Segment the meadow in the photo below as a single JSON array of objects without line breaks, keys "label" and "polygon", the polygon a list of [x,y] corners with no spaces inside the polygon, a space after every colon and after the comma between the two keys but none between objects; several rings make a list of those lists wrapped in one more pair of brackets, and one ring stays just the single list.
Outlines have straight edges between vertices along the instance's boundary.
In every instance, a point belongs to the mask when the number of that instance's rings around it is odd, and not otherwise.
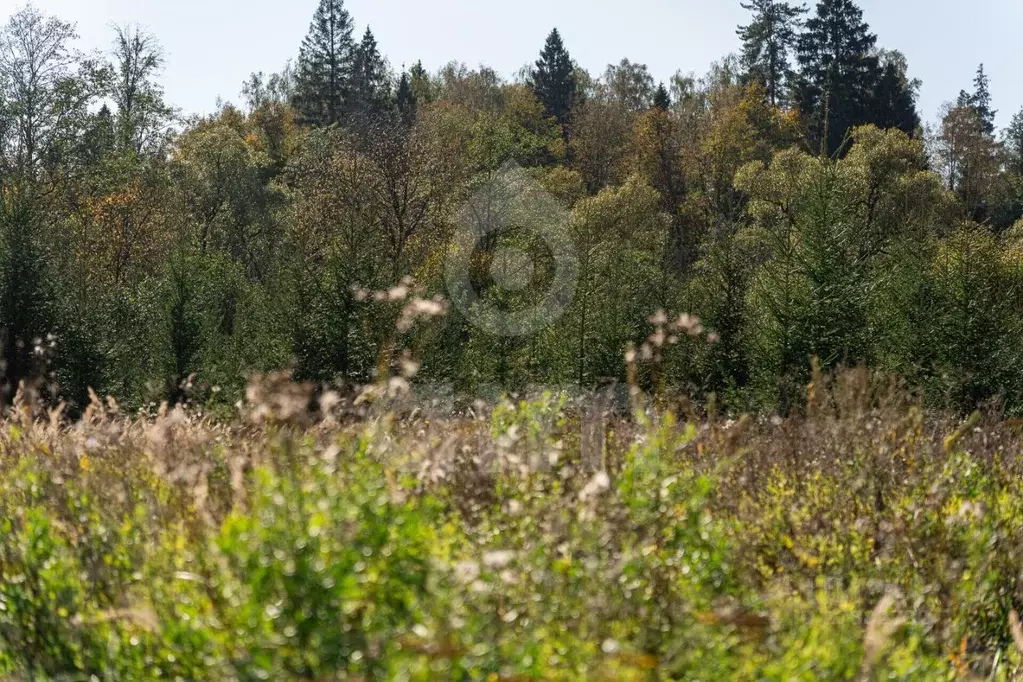
[{"label": "meadow", "polygon": [[1023,532],[1023,425],[978,413],[967,420],[926,411],[912,394],[863,370],[816,376],[802,408],[787,417],[726,419],[666,397],[651,399],[634,387],[625,405],[548,393],[443,413],[407,401],[408,382],[396,378],[353,397],[320,391],[280,375],[254,377],[233,420],[213,419],[185,406],[132,416],[97,396],[74,424],[21,395],[0,427],[0,662],[5,679],[408,680],[1013,680],[1021,668],[1020,561]]}]

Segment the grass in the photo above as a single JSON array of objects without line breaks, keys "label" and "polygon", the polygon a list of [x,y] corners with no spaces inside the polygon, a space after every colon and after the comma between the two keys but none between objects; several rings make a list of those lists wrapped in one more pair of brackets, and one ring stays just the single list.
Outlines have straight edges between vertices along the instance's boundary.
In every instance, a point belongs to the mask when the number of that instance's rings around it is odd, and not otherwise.
[{"label": "grass", "polygon": [[1021,674],[1023,632],[1014,611],[1023,603],[1023,436],[1020,425],[977,414],[968,420],[925,412],[913,396],[864,372],[848,372],[832,380],[816,376],[802,413],[783,419],[686,415],[666,399],[601,409],[552,393],[455,415],[432,415],[394,398],[405,388],[400,380],[355,403],[271,376],[252,383],[248,404],[231,421],[215,422],[179,408],[132,418],[98,397],[74,425],[20,401],[0,426],[0,670],[5,679],[196,680],[1012,680]]}]

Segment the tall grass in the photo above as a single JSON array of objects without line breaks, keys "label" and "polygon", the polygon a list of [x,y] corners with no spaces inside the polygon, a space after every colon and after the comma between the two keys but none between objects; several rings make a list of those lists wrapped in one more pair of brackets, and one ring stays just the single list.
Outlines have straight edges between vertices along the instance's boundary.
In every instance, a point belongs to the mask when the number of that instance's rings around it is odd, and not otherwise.
[{"label": "tall grass", "polygon": [[0,669],[9,679],[286,679],[685,680],[1014,679],[1023,660],[1017,645],[1023,527],[1023,438],[1018,425],[976,415],[967,422],[923,411],[914,397],[862,371],[814,378],[803,412],[784,419],[684,417],[665,400],[595,407],[551,393],[444,416],[396,400],[407,387],[400,380],[354,399],[316,392],[281,375],[255,379],[235,420],[218,423],[180,408],[135,418],[97,397],[75,424],[20,399],[0,427]]}]

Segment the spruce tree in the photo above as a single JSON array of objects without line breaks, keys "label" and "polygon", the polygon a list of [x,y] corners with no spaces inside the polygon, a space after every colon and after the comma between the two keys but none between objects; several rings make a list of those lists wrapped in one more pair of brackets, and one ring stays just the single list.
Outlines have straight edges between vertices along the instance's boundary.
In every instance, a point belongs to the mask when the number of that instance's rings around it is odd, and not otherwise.
[{"label": "spruce tree", "polygon": [[659,109],[666,112],[671,106],[670,96],[665,86],[662,81],[659,85],[655,93],[653,102],[654,108]]},{"label": "spruce tree", "polygon": [[97,164],[101,161],[116,148],[117,140],[116,126],[113,115],[107,105],[103,104],[98,112],[90,117],[86,124],[82,139],[81,150],[84,161],[89,164]]},{"label": "spruce tree", "polygon": [[856,125],[874,124],[884,127],[897,127],[912,135],[919,122],[915,107],[915,84],[906,77],[905,60],[898,54],[875,50],[877,39],[863,19],[862,10],[851,0],[819,0],[814,17],[805,22],[806,30],[797,39],[797,58],[801,69],[796,89],[796,98],[800,110],[808,124],[811,144],[828,155],[846,151],[843,147],[848,131]]},{"label": "spruce tree", "polygon": [[995,132],[995,118],[997,111],[991,109],[992,101],[990,90],[990,81],[984,69],[984,64],[979,64],[974,81],[974,90],[972,94],[965,91],[960,91],[957,106],[969,108],[975,111],[981,123],[984,134],[992,137]]},{"label": "spruce tree", "polygon": [[548,37],[544,48],[530,78],[533,91],[539,100],[544,104],[546,114],[553,117],[561,124],[567,123],[571,112],[575,90],[575,82],[574,67],[569,54],[565,48],[559,32],[555,27]]},{"label": "spruce tree", "polygon": [[418,104],[434,101],[434,87],[429,74],[423,66],[421,61],[417,61],[409,71],[411,91]]},{"label": "spruce tree", "polygon": [[355,47],[352,36],[353,28],[352,20],[342,0],[320,0],[308,34],[304,40],[300,51],[294,103],[302,122],[313,125],[328,125],[340,122],[345,111],[346,97],[352,74]]},{"label": "spruce tree", "polygon": [[399,114],[404,124],[409,125],[414,122],[416,117],[418,106],[417,96],[412,86],[412,82],[408,72],[403,72],[400,78],[395,97],[396,105]]},{"label": "spruce tree", "polygon": [[388,107],[390,95],[386,64],[381,56],[374,36],[368,27],[362,39],[354,52],[352,73],[349,90],[348,110],[362,123],[369,122],[380,116]]},{"label": "spruce tree", "polygon": [[1003,145],[1008,155],[1008,167],[1010,171],[1018,175],[1023,176],[1023,110],[1014,115],[1009,125],[1005,130],[1003,134]]},{"label": "spruce tree", "polygon": [[740,26],[737,32],[743,44],[741,59],[749,79],[758,81],[764,85],[770,103],[776,107],[784,98],[785,85],[791,75],[790,53],[796,41],[796,30],[800,23],[800,16],[806,13],[807,9],[776,0],[752,0],[740,4],[743,8],[753,13],[751,24]]},{"label": "spruce tree", "polygon": [[880,55],[881,59],[880,76],[873,89],[869,114],[869,121],[884,129],[895,128],[913,136],[921,125],[921,120],[916,108],[916,97],[920,84],[918,80],[908,79],[906,60],[900,52],[882,50]]},{"label": "spruce tree", "polygon": [[51,333],[60,335],[58,316],[58,292],[54,285],[55,280],[38,235],[40,209],[23,187],[20,192],[6,192],[0,199],[0,308],[0,406],[4,406],[17,390],[21,381],[42,380],[44,371],[34,347]]}]

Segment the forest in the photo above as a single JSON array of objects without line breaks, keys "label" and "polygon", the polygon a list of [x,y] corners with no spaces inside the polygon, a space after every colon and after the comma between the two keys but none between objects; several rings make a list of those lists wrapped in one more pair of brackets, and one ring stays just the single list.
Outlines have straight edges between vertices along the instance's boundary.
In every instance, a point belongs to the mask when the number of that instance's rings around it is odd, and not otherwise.
[{"label": "forest", "polygon": [[985,67],[938,113],[918,111],[920,86],[902,53],[882,46],[854,0],[819,0],[810,8],[779,0],[747,0],[731,53],[699,77],[683,70],[665,84],[627,58],[593,74],[578,66],[559,30],[522,52],[529,65],[512,77],[454,62],[432,73],[418,63],[394,68],[340,0],[319,0],[307,36],[283,70],[240,83],[242,99],[201,117],[176,110],[160,85],[167,58],[156,36],[136,27],[112,27],[107,50],[84,52],[73,25],[26,4],[6,19],[0,45],[0,681],[394,681],[1015,682],[1023,678],[1023,111],[999,131]]},{"label": "forest", "polygon": [[[852,0],[826,0],[811,10],[772,0],[752,0],[734,52],[697,77],[680,72],[668,83],[655,83],[645,66],[625,59],[594,75],[577,66],[555,28],[532,64],[512,79],[454,62],[431,74],[417,63],[399,73],[388,64],[369,29],[361,36],[341,0],[321,1],[295,61],[276,74],[257,73],[241,86],[242,103],[221,105],[215,115],[188,117],[165,101],[159,79],[165,59],[157,37],[133,27],[115,28],[104,54],[81,52],[73,26],[27,5],[10,16],[0,38],[0,331],[5,401],[25,380],[79,412],[90,388],[138,409],[182,402],[231,409],[252,372],[290,370],[296,378],[333,386],[361,387],[414,356],[422,383],[466,395],[549,386],[591,388],[626,379],[625,350],[650,354],[651,315],[698,320],[703,334],[670,335],[658,350],[660,369],[642,381],[701,401],[712,394],[732,411],[790,408],[817,360],[825,371],[863,366],[901,378],[939,408],[961,410],[995,402],[1013,414],[1023,408],[1023,252],[1023,112],[999,132],[984,67],[927,127],[915,105],[919,85],[899,51],[883,47]],[[401,331],[403,300],[447,300],[444,321]],[[501,194],[532,193],[526,201],[494,203]],[[506,327],[533,314],[528,330]],[[371,294],[398,290],[402,302]]]}]

